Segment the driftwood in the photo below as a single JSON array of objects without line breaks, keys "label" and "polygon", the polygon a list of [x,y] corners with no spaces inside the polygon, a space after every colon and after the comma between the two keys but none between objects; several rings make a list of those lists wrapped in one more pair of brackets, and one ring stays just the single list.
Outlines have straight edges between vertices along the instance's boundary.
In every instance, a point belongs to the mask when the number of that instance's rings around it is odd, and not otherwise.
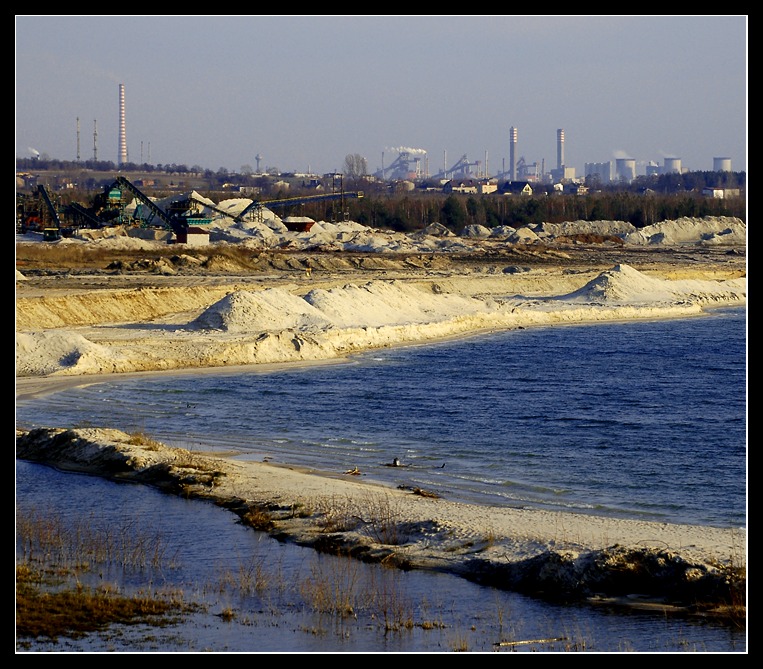
[{"label": "driftwood", "polygon": [[536,644],[548,643],[564,641],[569,639],[566,637],[556,637],[558,638],[553,638],[529,640],[509,641],[502,641],[494,643],[494,646],[499,647]]}]

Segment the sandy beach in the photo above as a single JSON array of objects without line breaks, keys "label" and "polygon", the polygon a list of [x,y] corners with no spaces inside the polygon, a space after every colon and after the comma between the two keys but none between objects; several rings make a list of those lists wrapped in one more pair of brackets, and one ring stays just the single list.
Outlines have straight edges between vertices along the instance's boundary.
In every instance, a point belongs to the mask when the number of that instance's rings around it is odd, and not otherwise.
[{"label": "sandy beach", "polygon": [[[673,254],[620,256],[632,262],[609,263],[611,254],[603,253],[597,266],[574,262],[571,250],[562,261],[558,251],[539,264],[514,265],[483,260],[470,266],[412,267],[410,262],[385,263],[384,271],[288,270],[257,275],[230,274],[158,276],[135,285],[136,275],[88,275],[16,277],[16,397],[20,400],[120,376],[229,373],[255,365],[260,369],[285,365],[328,364],[372,348],[418,344],[485,331],[579,323],[701,316],[709,308],[746,305],[746,269],[743,256],[693,250],[689,261],[683,252]],[[243,520],[293,542],[402,567],[444,570],[501,587],[573,598],[618,597],[637,590],[665,606],[726,605],[746,589],[747,528],[727,529],[645,522],[537,510],[460,504],[417,490],[400,490],[365,481],[351,472],[319,472],[167,447],[110,430],[65,426],[17,434],[17,457],[154,485],[185,495],[210,499],[238,514]],[[331,258],[313,257],[313,267]]]}]

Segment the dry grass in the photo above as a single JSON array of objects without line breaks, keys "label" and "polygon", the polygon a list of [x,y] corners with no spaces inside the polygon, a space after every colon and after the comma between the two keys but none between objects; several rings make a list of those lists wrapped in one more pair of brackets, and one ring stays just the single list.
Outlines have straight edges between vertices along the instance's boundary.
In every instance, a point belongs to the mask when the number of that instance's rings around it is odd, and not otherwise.
[{"label": "dry grass", "polygon": [[131,445],[141,446],[147,450],[154,451],[160,450],[163,446],[161,443],[151,438],[144,432],[140,431],[141,432],[134,432],[130,434],[127,443]]},{"label": "dry grass", "polygon": [[172,615],[189,609],[183,602],[172,600],[166,601],[156,596],[134,596],[128,597],[97,591],[79,586],[69,590],[57,591],[46,591],[42,589],[43,578],[31,577],[26,567],[17,570],[16,593],[16,634],[19,639],[45,638],[55,640],[62,636],[77,638],[117,623],[130,623],[138,619],[145,624],[162,626],[173,623]]},{"label": "dry grass", "polygon": [[99,527],[90,519],[85,522],[71,524],[52,514],[17,512],[17,543],[20,552],[16,567],[16,632],[20,647],[30,644],[27,640],[43,638],[56,641],[61,636],[77,638],[116,623],[129,623],[139,620],[145,624],[164,626],[174,621],[171,615],[194,609],[175,593],[162,595],[156,593],[125,596],[106,583],[96,589],[83,586],[79,581],[79,575],[90,571],[98,565],[144,568],[148,565],[170,567],[173,562],[160,538],[143,532],[137,522],[127,522],[121,527]]}]

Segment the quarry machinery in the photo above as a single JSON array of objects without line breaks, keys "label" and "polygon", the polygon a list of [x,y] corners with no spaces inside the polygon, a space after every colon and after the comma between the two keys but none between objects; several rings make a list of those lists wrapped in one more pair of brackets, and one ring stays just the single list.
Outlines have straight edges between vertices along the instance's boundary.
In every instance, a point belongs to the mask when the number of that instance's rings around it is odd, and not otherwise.
[{"label": "quarry machinery", "polygon": [[335,193],[287,198],[275,200],[253,200],[247,207],[234,217],[235,222],[242,222],[248,217],[262,220],[262,210],[265,208],[271,209],[281,207],[331,200],[342,200],[345,198],[356,199],[363,198],[364,194],[361,190],[357,192]]},{"label": "quarry machinery", "polygon": [[52,241],[58,239],[62,236],[69,236],[72,231],[71,227],[64,225],[58,208],[53,201],[44,185],[40,184],[32,196],[24,196],[17,200],[17,219],[19,231],[25,233],[30,231],[43,233],[43,238],[47,241]]},{"label": "quarry machinery", "polygon": [[166,210],[159,206],[138,188],[123,176],[118,176],[111,187],[112,191],[125,189],[134,195],[150,213],[143,223],[149,227],[155,219],[159,220],[163,226],[169,229],[177,235],[186,232],[191,225],[199,225],[208,223],[212,220],[195,215],[193,209],[189,209],[185,203],[180,201],[175,202]]}]

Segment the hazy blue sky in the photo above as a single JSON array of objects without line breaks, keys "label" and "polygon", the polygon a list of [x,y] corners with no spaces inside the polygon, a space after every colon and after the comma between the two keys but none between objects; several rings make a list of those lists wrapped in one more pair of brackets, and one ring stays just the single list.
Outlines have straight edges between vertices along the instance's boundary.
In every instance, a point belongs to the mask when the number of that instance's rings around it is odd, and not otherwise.
[{"label": "hazy blue sky", "polygon": [[509,168],[509,127],[518,128],[517,157],[555,169],[557,160],[557,128],[565,129],[564,161],[582,177],[585,163],[626,157],[663,164],[665,157],[677,157],[690,170],[712,170],[714,157],[730,157],[733,171],[746,170],[747,132],[747,16],[16,16],[16,157],[30,157],[36,152],[60,159],[77,159],[77,117],[80,123],[80,159],[92,159],[94,121],[99,160],[118,161],[118,85],[124,84],[129,160],[237,171],[245,165],[277,168],[282,171],[339,172],[348,153],[363,155],[371,172],[396,159],[400,147],[426,150],[430,174],[450,166],[466,153],[469,161],[487,161],[490,175]]}]

